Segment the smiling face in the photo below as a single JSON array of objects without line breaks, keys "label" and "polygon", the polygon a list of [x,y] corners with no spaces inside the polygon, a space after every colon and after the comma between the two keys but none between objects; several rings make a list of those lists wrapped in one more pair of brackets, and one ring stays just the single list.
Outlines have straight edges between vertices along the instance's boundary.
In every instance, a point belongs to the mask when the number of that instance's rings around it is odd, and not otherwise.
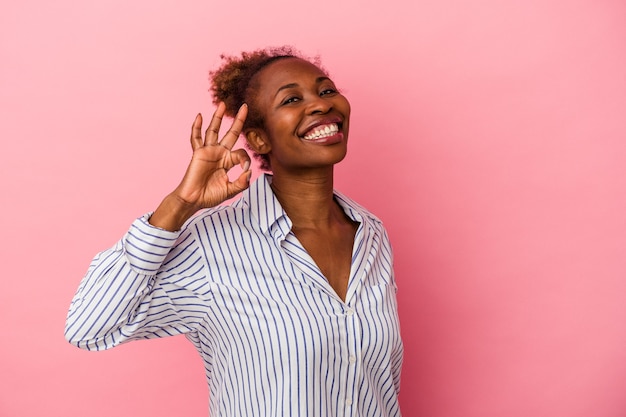
[{"label": "smiling face", "polygon": [[253,129],[245,134],[251,147],[259,153],[268,154],[273,171],[311,169],[331,166],[343,159],[346,155],[350,110],[350,106],[347,100],[337,89],[334,84],[322,70],[307,61],[297,58],[283,58],[269,65],[259,72],[253,81],[253,87],[256,92],[254,105],[259,109],[263,120],[263,128]]}]

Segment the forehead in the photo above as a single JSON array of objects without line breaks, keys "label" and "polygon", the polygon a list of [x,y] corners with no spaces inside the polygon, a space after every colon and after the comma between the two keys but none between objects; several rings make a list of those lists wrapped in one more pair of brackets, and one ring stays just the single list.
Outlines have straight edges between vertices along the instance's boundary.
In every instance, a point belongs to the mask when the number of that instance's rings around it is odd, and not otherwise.
[{"label": "forehead", "polygon": [[305,60],[298,58],[285,58],[276,61],[263,68],[258,74],[258,79],[261,89],[276,89],[286,84],[297,83],[303,83],[309,81],[313,81],[321,77],[325,77],[328,75],[317,66]]}]

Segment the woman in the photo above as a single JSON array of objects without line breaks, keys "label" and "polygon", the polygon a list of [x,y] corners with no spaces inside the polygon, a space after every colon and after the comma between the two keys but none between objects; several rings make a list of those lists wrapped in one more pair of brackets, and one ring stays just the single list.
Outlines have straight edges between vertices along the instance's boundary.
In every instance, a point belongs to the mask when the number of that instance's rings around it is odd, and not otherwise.
[{"label": "woman", "polygon": [[[226,57],[223,66],[212,74],[212,90],[217,107],[204,137],[201,132],[202,116],[197,115],[191,130],[192,160],[179,186],[152,212],[135,221],[126,235],[112,248],[95,257],[70,306],[65,333],[68,342],[87,350],[104,350],[130,340],[185,334],[203,357],[210,391],[210,416],[399,416],[398,398],[402,352],[397,313],[391,251],[385,230],[378,219],[348,198],[333,190],[333,166],[345,158],[351,106],[325,72],[287,47],[244,53],[239,57]],[[271,170],[250,184],[250,159],[245,149],[231,150],[241,133],[264,169]],[[219,140],[218,133],[224,114],[235,118],[230,130]],[[226,172],[238,164],[244,171],[231,182]],[[241,198],[229,205],[218,205],[241,192]]]}]

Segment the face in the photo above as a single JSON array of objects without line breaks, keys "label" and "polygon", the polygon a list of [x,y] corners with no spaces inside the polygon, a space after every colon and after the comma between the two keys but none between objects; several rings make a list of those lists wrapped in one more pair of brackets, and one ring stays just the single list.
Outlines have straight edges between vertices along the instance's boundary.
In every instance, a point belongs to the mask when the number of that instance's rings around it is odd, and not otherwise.
[{"label": "face", "polygon": [[259,108],[264,120],[264,128],[255,132],[264,145],[258,152],[268,154],[273,171],[328,167],[342,160],[346,156],[350,109],[349,103],[324,72],[309,62],[296,58],[285,58],[272,63],[258,73],[256,82],[259,87],[255,105]]}]

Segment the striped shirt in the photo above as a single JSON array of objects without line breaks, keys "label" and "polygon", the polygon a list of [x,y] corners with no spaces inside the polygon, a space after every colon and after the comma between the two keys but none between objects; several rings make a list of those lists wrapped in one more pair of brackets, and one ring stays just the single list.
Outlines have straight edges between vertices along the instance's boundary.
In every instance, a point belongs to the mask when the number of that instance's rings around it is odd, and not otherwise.
[{"label": "striped shirt", "polygon": [[271,175],[263,174],[233,204],[204,211],[189,220],[179,233],[154,228],[148,222],[149,214],[136,220],[127,233],[116,245],[95,257],[71,304],[66,323],[65,336],[70,343],[87,350],[104,350],[128,341],[184,334],[195,346],[203,359],[209,390],[209,409],[211,417],[342,416],[349,417],[400,416],[398,397],[403,349],[399,329],[391,250],[385,230],[379,220],[354,202],[336,191],[335,198],[348,216],[359,224],[355,238],[349,282],[345,302],[335,292],[291,230],[291,222],[271,190]]}]

